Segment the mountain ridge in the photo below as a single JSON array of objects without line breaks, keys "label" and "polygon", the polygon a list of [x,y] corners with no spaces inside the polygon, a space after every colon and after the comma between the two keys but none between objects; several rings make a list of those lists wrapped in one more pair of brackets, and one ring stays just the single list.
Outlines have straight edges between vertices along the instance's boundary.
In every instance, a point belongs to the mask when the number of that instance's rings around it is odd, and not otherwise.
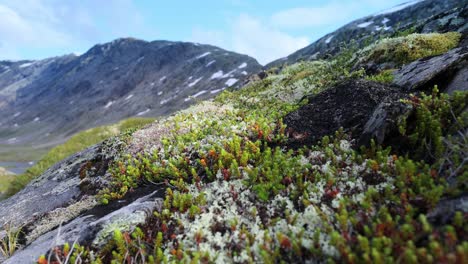
[{"label": "mountain ridge", "polygon": [[249,74],[255,73],[261,69],[261,65],[251,57],[224,50],[218,47],[187,42],[155,41],[147,41],[130,38],[120,38],[108,43],[96,44],[81,56],[67,55],[40,60],[4,61],[0,61],[0,98],[3,102],[0,106],[0,144],[33,144],[60,141],[81,130],[105,124],[113,123],[132,116],[161,116],[186,107],[197,99],[206,99],[231,86],[238,87]]}]

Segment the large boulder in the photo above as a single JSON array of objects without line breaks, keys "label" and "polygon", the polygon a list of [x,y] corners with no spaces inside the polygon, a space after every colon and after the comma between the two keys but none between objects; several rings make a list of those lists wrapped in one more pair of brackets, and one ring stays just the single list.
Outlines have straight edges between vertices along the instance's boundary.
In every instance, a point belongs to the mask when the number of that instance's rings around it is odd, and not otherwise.
[{"label": "large boulder", "polygon": [[446,89],[452,92],[458,89],[462,90],[466,89],[467,84],[466,81],[467,76],[466,71],[468,64],[468,47],[467,46],[454,49],[442,55],[430,58],[426,58],[420,59],[402,67],[402,68],[394,73],[394,83],[409,91],[428,89],[432,89],[432,86],[437,84],[442,90]]},{"label": "large boulder", "polygon": [[20,241],[20,248],[13,256],[6,260],[0,254],[0,263],[34,263],[40,255],[45,253],[53,246],[62,245],[66,242],[72,244],[76,241],[82,244],[100,247],[111,237],[113,230],[130,231],[137,225],[145,222],[148,215],[157,210],[164,193],[164,186],[147,186],[129,194],[121,200],[113,201],[107,205],[100,205],[98,193],[104,188],[109,187],[111,176],[108,170],[111,162],[120,157],[126,148],[125,144],[117,138],[113,138],[69,157],[54,165],[30,183],[21,191],[8,199],[0,202],[0,240],[6,236],[6,228],[21,229]]},{"label": "large boulder", "polygon": [[290,139],[289,144],[293,147],[314,144],[324,136],[334,134],[338,129],[343,128],[345,132],[350,133],[354,138],[359,139],[364,138],[359,143],[364,143],[373,137],[377,137],[379,141],[383,141],[386,134],[390,133],[396,127],[395,122],[396,118],[401,115],[407,113],[408,109],[400,101],[401,98],[405,98],[406,94],[400,91],[399,87],[363,80],[349,80],[317,95],[308,98],[308,104],[289,114],[283,119],[288,128]]}]

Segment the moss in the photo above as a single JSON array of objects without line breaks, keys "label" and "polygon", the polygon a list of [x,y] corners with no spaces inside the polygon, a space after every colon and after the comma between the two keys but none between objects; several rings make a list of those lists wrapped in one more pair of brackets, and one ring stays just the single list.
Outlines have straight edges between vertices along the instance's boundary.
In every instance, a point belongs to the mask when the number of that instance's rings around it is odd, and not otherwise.
[{"label": "moss", "polygon": [[375,75],[369,76],[366,77],[367,80],[369,80],[382,83],[392,83],[394,79],[394,77],[393,72],[396,70],[392,69],[388,69],[390,70],[385,70]]},{"label": "moss", "polygon": [[391,62],[396,64],[396,66],[406,64],[421,58],[443,54],[449,50],[455,48],[458,44],[461,38],[461,34],[457,32],[450,32],[442,34],[438,33],[422,34],[411,34],[407,36],[401,37],[384,39],[364,49],[359,55],[361,62],[367,62],[371,61],[377,63],[386,63]]}]

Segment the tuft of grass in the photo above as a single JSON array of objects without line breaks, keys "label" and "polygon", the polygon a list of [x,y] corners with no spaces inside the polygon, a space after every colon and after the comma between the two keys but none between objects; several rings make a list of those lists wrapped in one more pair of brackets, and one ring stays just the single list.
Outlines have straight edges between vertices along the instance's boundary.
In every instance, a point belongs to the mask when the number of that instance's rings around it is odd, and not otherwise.
[{"label": "tuft of grass", "polygon": [[392,83],[394,79],[394,77],[393,72],[396,70],[392,69],[388,69],[390,70],[385,70],[375,75],[369,76],[366,77],[367,80],[369,80],[382,83]]},{"label": "tuft of grass", "polygon": [[13,195],[22,189],[33,179],[42,173],[54,164],[75,153],[83,150],[106,139],[129,130],[133,130],[143,126],[154,121],[154,118],[130,118],[113,125],[102,126],[86,130],[78,133],[71,137],[69,140],[62,144],[53,148],[33,166],[24,173],[15,177],[8,186],[6,193],[8,197]]},{"label": "tuft of grass", "polygon": [[19,235],[21,231],[21,229],[16,229],[9,225],[7,225],[3,228],[6,232],[6,236],[1,239],[0,240],[0,254],[1,254],[5,257],[9,257],[13,255],[18,248],[19,247],[18,238]]}]

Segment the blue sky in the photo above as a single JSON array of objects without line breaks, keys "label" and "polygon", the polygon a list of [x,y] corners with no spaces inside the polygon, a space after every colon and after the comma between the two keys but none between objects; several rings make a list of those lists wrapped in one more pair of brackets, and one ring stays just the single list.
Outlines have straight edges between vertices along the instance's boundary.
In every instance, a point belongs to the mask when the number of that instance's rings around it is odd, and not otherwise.
[{"label": "blue sky", "polygon": [[287,55],[309,44],[324,35],[355,19],[410,1],[404,0],[260,0],[253,1],[241,0],[171,0],[167,1],[151,0],[0,0],[0,60],[38,59],[72,53],[83,53],[95,44],[108,42],[118,37],[132,37],[148,40],[164,40],[190,41],[215,45],[223,48],[252,56],[263,64]]}]

